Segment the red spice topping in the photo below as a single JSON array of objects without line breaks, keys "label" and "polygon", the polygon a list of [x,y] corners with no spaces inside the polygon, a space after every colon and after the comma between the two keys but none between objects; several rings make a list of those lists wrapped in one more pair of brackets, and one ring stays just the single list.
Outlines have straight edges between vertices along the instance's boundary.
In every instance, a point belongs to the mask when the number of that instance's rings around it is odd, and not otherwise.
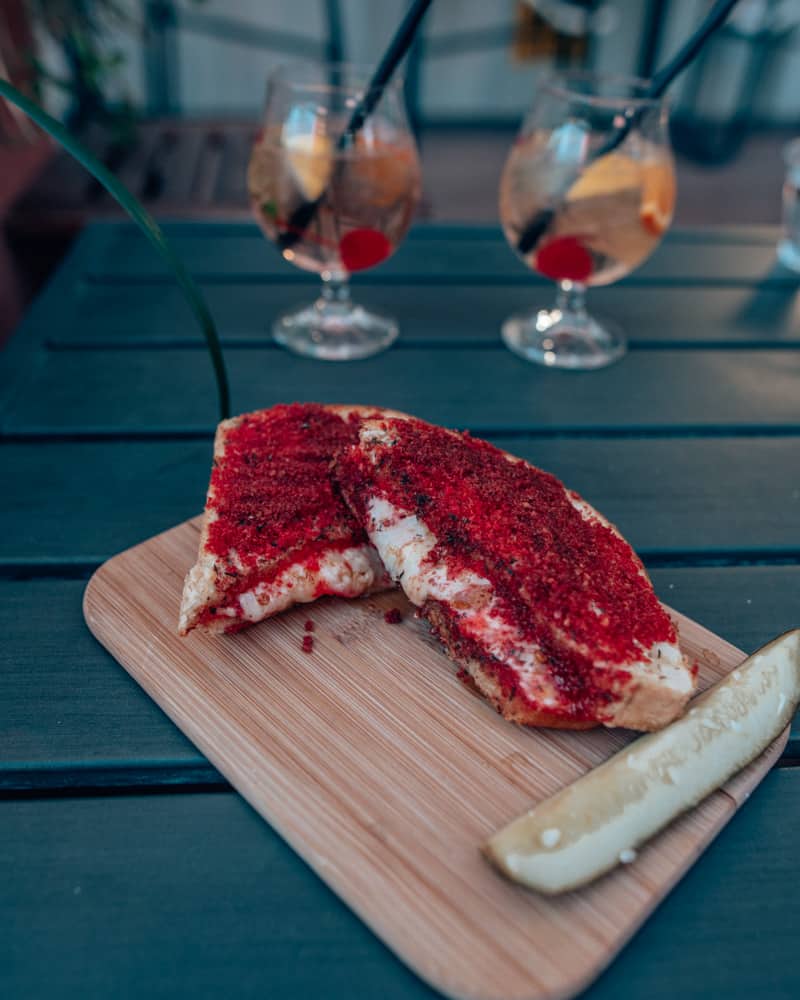
[{"label": "red spice topping", "polygon": [[[497,448],[467,435],[457,435],[418,421],[385,421],[394,443],[380,448],[375,465],[359,451],[350,452],[341,463],[340,481],[347,496],[354,501],[376,491],[402,510],[416,514],[440,541],[430,558],[445,558],[453,570],[471,569],[489,579],[508,619],[521,629],[526,639],[542,648],[554,681],[565,697],[563,711],[578,719],[591,719],[599,707],[615,697],[608,689],[629,679],[623,665],[642,656],[655,642],[675,642],[675,628],[655,596],[631,547],[597,519],[587,520],[574,505],[578,495],[568,492],[554,476],[521,462],[509,462]],[[493,669],[504,690],[519,682],[515,673],[494,662]],[[596,671],[595,663],[620,664],[619,668]]]},{"label": "red spice topping", "polygon": [[307,632],[314,632],[314,623],[311,619],[307,619],[304,624],[304,630]]},{"label": "red spice topping", "polygon": [[559,237],[544,244],[537,252],[534,266],[541,274],[554,280],[570,280],[580,282],[588,281],[593,269],[593,262],[590,252],[574,237]]},{"label": "red spice topping", "polygon": [[391,244],[387,237],[380,231],[368,228],[360,228],[349,231],[341,240],[339,246],[339,251],[343,266],[349,272],[359,271],[377,265],[390,256],[392,249]]},{"label": "red spice topping", "polygon": [[301,649],[306,653],[312,653],[313,649],[314,639],[312,635],[305,635],[302,640]]},{"label": "red spice topping", "polygon": [[[329,548],[362,543],[366,538],[331,483],[329,468],[334,455],[357,440],[357,424],[345,421],[318,404],[288,404],[244,416],[227,434],[224,452],[212,472],[208,506],[218,515],[208,526],[207,550],[224,560],[234,548],[245,569],[296,561],[300,552],[306,555]],[[238,589],[235,566],[226,579],[230,589]]]},{"label": "red spice topping", "polygon": [[385,611],[384,618],[385,622],[389,624],[398,624],[402,622],[402,614],[396,607]]}]

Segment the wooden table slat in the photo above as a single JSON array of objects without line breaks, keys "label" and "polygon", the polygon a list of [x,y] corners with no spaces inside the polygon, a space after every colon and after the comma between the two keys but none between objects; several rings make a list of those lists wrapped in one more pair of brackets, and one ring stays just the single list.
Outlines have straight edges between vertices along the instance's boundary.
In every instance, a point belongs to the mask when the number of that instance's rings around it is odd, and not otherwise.
[{"label": "wooden table slat", "polygon": [[[57,968],[59,997],[167,998],[189,995],[197,998],[270,996],[271,1000],[316,995],[351,996],[372,1000],[426,998],[435,995],[407,971],[239,798],[227,794],[0,802],[0,868],[4,889],[0,903],[0,967],[18,996],[52,996]],[[583,995],[583,1000],[646,996],[652,1000],[705,1000],[710,996],[741,1000],[759,994],[774,1000],[789,1000],[800,993],[800,968],[795,960],[800,894],[791,891],[796,872],[794,842],[785,834],[800,822],[800,770],[785,770],[769,775],[750,800],[599,981]],[[26,865],[8,863],[20,843],[26,844]]]},{"label": "wooden table slat", "polygon": [[[530,365],[500,347],[490,351],[465,348],[451,354],[419,347],[393,352],[355,364],[337,366],[334,378],[329,365],[272,351],[242,350],[227,352],[235,413],[291,399],[380,404],[450,426],[469,426],[479,432],[534,429],[595,430],[662,428],[677,432],[707,428],[800,428],[800,353],[793,351],[685,351],[633,352],[616,365],[590,374],[548,370]],[[22,374],[2,416],[1,433],[35,432],[59,435],[71,433],[212,430],[217,418],[216,390],[207,354],[182,350],[119,350],[99,352],[52,352],[37,369]]]},{"label": "wooden table slat", "polygon": [[[0,768],[5,771],[36,767],[78,770],[88,766],[149,769],[199,765],[204,758],[84,627],[81,606],[86,580],[59,580],[0,581],[3,644],[0,648]],[[36,607],[39,625],[31,629],[31,610]],[[79,773],[72,778],[78,785],[86,781]]]},{"label": "wooden table slat", "polygon": [[[800,481],[797,474],[800,438],[701,438],[638,440],[492,438],[496,444],[556,474],[615,522],[644,557],[655,556],[753,558],[792,552],[797,556],[800,545],[795,526],[800,506]],[[119,551],[198,513],[202,508],[210,467],[211,439],[200,441],[150,441],[0,444],[0,458],[5,468],[16,470],[5,498],[5,530],[0,536],[0,566],[81,565],[99,563]]]},{"label": "wooden table slat", "polygon": [[[800,297],[792,287],[701,288],[677,285],[659,295],[657,311],[653,309],[653,289],[617,285],[592,290],[590,306],[599,315],[611,317],[624,329],[633,348],[666,345],[694,348],[712,346],[761,348],[800,345]],[[410,346],[473,344],[499,345],[501,324],[508,315],[550,305],[549,289],[516,285],[472,287],[446,283],[415,288],[376,284],[356,286],[353,296],[364,306],[389,313],[399,320],[402,335],[396,350]],[[125,284],[77,285],[66,321],[55,324],[47,320],[38,332],[47,343],[65,350],[122,346],[152,347],[195,344],[202,351],[205,345],[178,287],[163,283],[135,286]],[[316,287],[273,284],[211,285],[204,289],[225,345],[271,345],[271,324],[278,315],[314,298]]]},{"label": "wooden table slat", "polygon": [[[86,767],[102,772],[116,771],[116,783],[129,785],[141,775],[149,782],[173,783],[176,769],[183,769],[184,779],[194,783],[204,759],[88,632],[79,613],[85,580],[34,579],[22,582],[0,581],[0,628],[5,639],[0,647],[0,786],[27,787],[33,779],[15,772],[38,767],[50,770],[38,777],[39,784],[58,785],[69,781],[80,786],[99,779],[86,774]],[[748,652],[785,630],[799,624],[796,595],[800,589],[800,567],[746,567],[734,568],[657,569],[651,572],[656,590],[665,601]],[[785,757],[800,758],[800,721],[798,717]],[[30,608],[48,608],[35,631],[29,627]]]},{"label": "wooden table slat", "polygon": [[[490,227],[472,234],[467,228],[457,241],[432,229],[419,239],[413,230],[392,258],[363,276],[361,280],[431,282],[460,280],[465,283],[498,282],[551,283],[532,274],[510,249],[498,229]],[[710,253],[707,245],[676,231],[627,279],[631,284],[687,282],[694,283],[751,284],[765,282],[797,286],[798,276],[776,263],[774,244],[737,244],[718,242]],[[283,260],[254,224],[233,229],[224,227],[215,234],[213,224],[206,224],[203,236],[179,226],[166,224],[165,230],[180,257],[195,276],[210,281],[276,277],[283,281],[297,280],[301,272]],[[124,280],[128,282],[165,277],[163,264],[143,239],[133,238],[127,224],[108,223],[94,225],[86,237],[87,277],[91,280]]]}]

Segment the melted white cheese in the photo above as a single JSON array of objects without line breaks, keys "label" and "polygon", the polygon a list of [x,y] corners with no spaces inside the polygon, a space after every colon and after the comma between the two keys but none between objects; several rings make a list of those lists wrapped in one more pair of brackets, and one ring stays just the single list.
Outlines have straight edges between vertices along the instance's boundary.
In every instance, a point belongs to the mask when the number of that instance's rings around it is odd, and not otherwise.
[{"label": "melted white cheese", "polygon": [[542,668],[542,657],[538,647],[525,640],[518,629],[504,620],[489,580],[469,570],[452,574],[446,563],[431,561],[429,557],[437,539],[416,515],[402,512],[382,497],[369,500],[367,532],[389,574],[395,582],[399,582],[413,604],[420,606],[430,599],[445,602],[458,621],[458,627],[464,635],[477,641],[488,654],[513,668],[518,674],[524,691],[542,705],[557,704],[557,696],[546,672]]},{"label": "melted white cheese", "polygon": [[[530,642],[504,615],[489,580],[469,570],[451,573],[446,563],[433,560],[430,555],[436,544],[436,537],[417,516],[398,508],[383,497],[371,497],[367,509],[367,532],[391,578],[400,584],[412,603],[420,607],[429,599],[444,602],[456,617],[461,633],[479,643],[486,653],[512,668],[517,674],[523,693],[543,707],[558,704],[560,698],[550,678],[548,663],[539,646]],[[657,675],[659,679],[677,691],[689,693],[694,683],[676,644],[659,643],[643,653],[641,660],[624,665],[633,674]],[[592,508],[575,503],[585,517],[593,516]],[[616,706],[610,705],[607,721],[612,721]]]},{"label": "melted white cheese", "polygon": [[[370,590],[382,577],[383,571],[375,551],[369,546],[363,545],[323,553],[319,560],[319,567],[311,571],[305,563],[292,564],[272,580],[259,583],[256,587],[239,595],[238,599],[242,617],[248,621],[255,622],[284,610],[294,604],[312,602],[321,591],[344,597],[356,597]],[[236,615],[235,609],[220,609],[220,613]]]}]

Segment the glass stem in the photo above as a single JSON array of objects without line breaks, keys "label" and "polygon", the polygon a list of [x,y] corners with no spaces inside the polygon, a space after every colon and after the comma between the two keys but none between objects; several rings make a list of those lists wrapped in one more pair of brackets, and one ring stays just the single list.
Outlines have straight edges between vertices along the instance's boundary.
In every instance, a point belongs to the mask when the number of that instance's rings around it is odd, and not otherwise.
[{"label": "glass stem", "polygon": [[352,306],[350,295],[350,288],[347,273],[337,271],[324,271],[322,275],[322,284],[321,295],[317,303],[318,308],[327,312],[348,312]]},{"label": "glass stem", "polygon": [[556,307],[563,314],[568,314],[582,318],[586,317],[585,297],[586,293],[586,286],[582,283],[562,279],[559,283],[559,289],[556,301]]}]

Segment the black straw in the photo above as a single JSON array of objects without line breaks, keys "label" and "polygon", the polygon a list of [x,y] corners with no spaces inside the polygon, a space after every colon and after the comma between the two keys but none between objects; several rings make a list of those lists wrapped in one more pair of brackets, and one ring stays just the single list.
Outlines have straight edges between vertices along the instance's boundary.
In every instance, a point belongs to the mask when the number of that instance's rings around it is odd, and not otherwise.
[{"label": "black straw", "polygon": [[[337,151],[348,147],[378,103],[393,74],[410,47],[422,19],[433,0],[414,0],[406,15],[397,30],[371,78],[367,88],[353,112],[345,129],[337,141]],[[325,195],[324,191],[317,199],[300,203],[290,216],[287,225],[287,230],[279,235],[278,244],[283,249],[291,247],[301,236],[314,217]]]},{"label": "black straw", "polygon": [[[645,100],[654,100],[660,98],[671,83],[693,60],[710,37],[725,21],[739,0],[717,0],[702,23],[672,59],[652,77],[650,84],[641,97]],[[548,208],[539,212],[524,229],[517,243],[518,252],[524,255],[530,252],[548,229],[555,215],[556,209]],[[641,111],[630,113],[624,125],[613,134],[606,143],[595,152],[593,160],[608,154],[618,147],[641,118]]]},{"label": "black straw", "polygon": [[648,93],[649,97],[654,99],[662,96],[669,85],[693,60],[709,38],[725,21],[739,0],[717,0],[705,19],[672,60],[653,76]]}]

